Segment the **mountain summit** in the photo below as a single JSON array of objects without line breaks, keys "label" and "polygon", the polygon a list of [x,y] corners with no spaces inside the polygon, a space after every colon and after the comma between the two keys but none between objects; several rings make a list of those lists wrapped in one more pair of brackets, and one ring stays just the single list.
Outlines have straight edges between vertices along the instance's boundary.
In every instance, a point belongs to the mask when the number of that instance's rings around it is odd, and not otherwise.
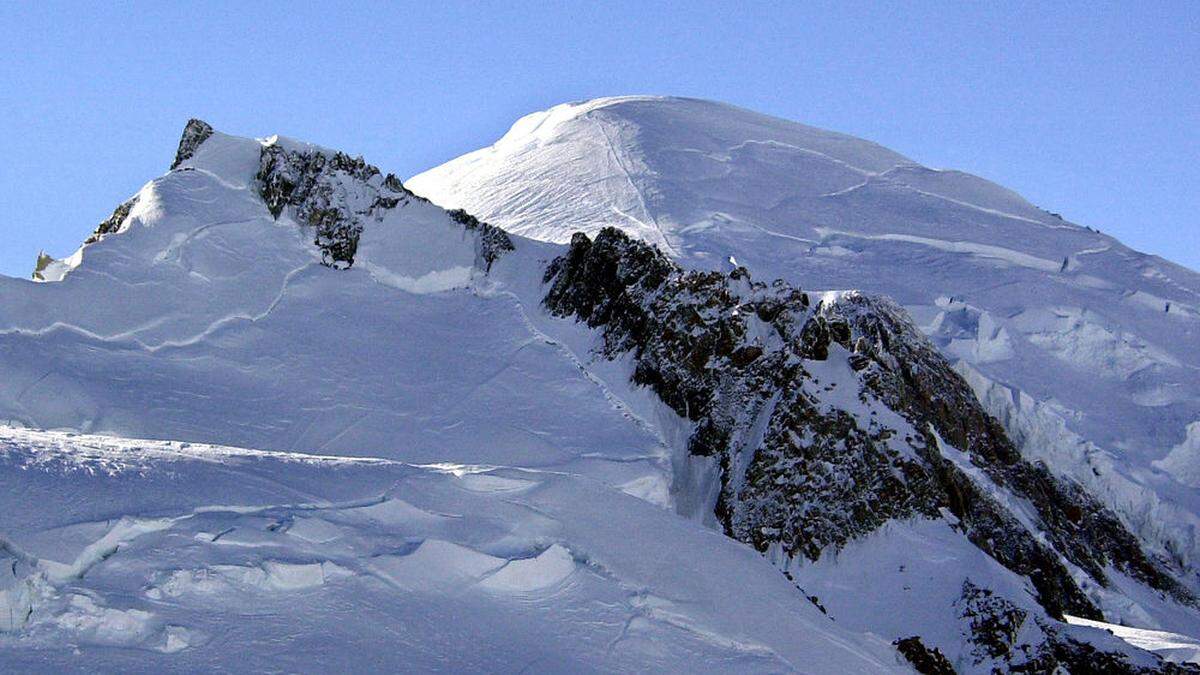
[{"label": "mountain summit", "polygon": [[[510,670],[813,672],[1187,671],[1200,628],[1200,599],[1186,559],[1165,554],[1077,481],[1025,455],[976,397],[975,381],[891,299],[824,280],[817,286],[732,263],[705,270],[662,216],[662,247],[588,220],[562,244],[512,234],[465,210],[444,210],[364,159],[284,137],[239,139],[194,119],[186,127],[171,168],[114,209],[68,260],[39,259],[36,281],[0,278],[0,664],[9,670]],[[697,128],[771,127],[772,120],[716,104],[627,98],[580,113],[549,114],[517,135],[596,160],[595,135],[555,141],[593,116],[629,104],[708,110]],[[869,144],[799,126],[790,139],[740,144],[754,156],[781,148],[883,175],[898,157]],[[658,208],[648,191],[643,204],[626,226]],[[641,169],[612,163],[632,186]],[[748,248],[728,258],[761,263]]]},{"label": "mountain summit", "polygon": [[1196,571],[1200,558],[1200,378],[1200,274],[1128,248],[1112,238],[1036,207],[1012,191],[965,172],[930,169],[874,143],[714,102],[674,97],[628,96],[565,104],[521,118],[500,141],[412,178],[407,185],[442,206],[462,208],[509,231],[552,242],[566,242],[576,229],[592,234],[608,224],[655,245],[688,268],[726,270],[741,264],[760,277],[780,277],[808,288],[852,288],[886,294],[899,301],[972,386],[990,414],[1000,420],[1026,457],[1086,486],[1119,513],[1150,548]]}]

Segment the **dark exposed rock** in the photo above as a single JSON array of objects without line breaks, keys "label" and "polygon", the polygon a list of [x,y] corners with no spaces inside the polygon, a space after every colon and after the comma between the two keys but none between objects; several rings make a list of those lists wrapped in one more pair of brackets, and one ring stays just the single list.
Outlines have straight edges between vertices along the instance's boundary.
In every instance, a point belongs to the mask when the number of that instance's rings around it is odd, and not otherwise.
[{"label": "dark exposed rock", "polygon": [[380,171],[360,158],[354,158],[339,152],[331,155],[320,151],[288,150],[276,143],[262,147],[257,178],[261,195],[273,216],[278,218],[287,206],[294,206],[296,220],[314,228],[314,243],[322,250],[322,260],[325,265],[340,269],[349,268],[353,263],[365,222],[372,217],[379,218],[383,212],[404,203],[413,196],[392,174],[380,179]]},{"label": "dark exposed rock", "polygon": [[[1167,572],[1169,562],[1151,559],[1117,517],[1076,483],[1054,477],[1045,466],[1024,461],[997,421],[986,413],[968,385],[930,343],[922,337],[897,305],[886,299],[849,296],[835,310],[848,319],[859,343],[868,344],[874,366],[862,374],[868,387],[892,408],[903,413],[919,429],[933,428],[942,440],[967,453],[972,464],[983,469],[989,479],[1028,500],[1034,507],[1055,549],[1103,585],[1108,585],[1104,569],[1108,564],[1185,604],[1196,605],[1196,598]],[[951,508],[959,518],[978,498],[978,490],[961,485],[950,492],[956,497]],[[1043,567],[1046,561],[1031,553],[1024,562],[1009,564],[1034,569]],[[1059,603],[1064,611],[1079,612],[1065,598]],[[995,535],[991,531],[975,533],[973,539],[985,540]]]},{"label": "dark exposed rock", "polygon": [[730,356],[731,361],[735,367],[744,368],[762,355],[763,349],[756,345],[745,345],[735,350]]},{"label": "dark exposed rock", "polygon": [[514,250],[513,243],[506,233],[501,229],[479,220],[461,209],[447,211],[451,218],[465,227],[468,231],[476,231],[479,235],[476,254],[477,256],[476,265],[483,268],[485,272],[490,272],[493,262],[505,252]]},{"label": "dark exposed rock", "polygon": [[[394,174],[382,175],[379,169],[358,157],[315,150],[290,150],[276,143],[262,147],[257,178],[260,194],[272,215],[278,219],[288,207],[292,207],[295,220],[313,228],[315,245],[321,249],[323,264],[344,270],[353,265],[362,233],[368,222],[382,220],[384,213],[411,202],[428,202],[407,189]],[[487,272],[502,254],[515,248],[505,231],[477,219],[463,210],[447,212],[451,219],[476,236],[476,266]]]},{"label": "dark exposed rock", "polygon": [[[1128,656],[1119,652],[1102,650],[1093,645],[1073,638],[1058,625],[1053,625],[1030,614],[989,589],[979,587],[968,580],[963,584],[962,593],[955,605],[963,622],[963,640],[970,648],[969,656],[976,668],[989,666],[993,672],[1046,673],[1058,672],[1081,673],[1145,674],[1152,673],[1194,673],[1200,670],[1190,664],[1179,665],[1159,660],[1155,667],[1145,667],[1130,661]],[[1034,641],[1028,639],[1029,634],[1040,635],[1041,639]]]},{"label": "dark exposed rock", "polygon": [[109,218],[100,223],[92,234],[85,240],[85,244],[90,244],[99,240],[105,235],[118,231],[128,217],[133,207],[137,202],[137,196],[117,206]]},{"label": "dark exposed rock", "polygon": [[932,649],[924,645],[918,636],[912,636],[896,640],[893,644],[901,654],[913,667],[916,671],[925,675],[955,675],[955,671],[950,662],[940,650],[935,648]]},{"label": "dark exposed rock", "polygon": [[948,460],[933,458],[935,473],[948,501],[947,508],[960,520],[960,528],[970,541],[1009,569],[1029,578],[1038,592],[1038,601],[1052,617],[1061,619],[1065,613],[1092,619],[1103,619],[1102,615],[1080,590],[1062,561],[1054,551],[1030,535],[1013,515],[1000,507],[979,485]]},{"label": "dark exposed rock", "polygon": [[605,229],[594,243],[583,233],[575,233],[567,254],[550,262],[544,278],[547,282],[553,281],[545,300],[546,306],[559,315],[574,315],[592,327],[606,327],[602,334],[605,341],[604,353],[609,356],[634,348],[643,337],[650,319],[644,303],[651,292],[656,290],[675,270],[674,265],[656,249],[639,245],[623,236],[602,236],[611,230]]},{"label": "dark exposed rock", "polygon": [[969,626],[965,633],[965,641],[974,645],[976,664],[991,659],[1003,659],[1009,656],[1016,644],[1019,632],[1029,614],[988,589],[979,587],[967,580],[963,585],[961,596],[957,604],[961,617]]},{"label": "dark exposed rock", "polygon": [[210,125],[201,120],[193,118],[188,121],[182,134],[174,160],[170,167],[173,171],[183,162],[191,158],[198,147],[211,137],[214,131]]},{"label": "dark exposed rock", "polygon": [[1156,657],[1157,663],[1153,666],[1141,666],[1131,662],[1125,654],[1099,649],[1091,644],[1074,639],[1051,627],[1041,625],[1048,638],[1035,649],[1028,647],[1022,650],[1021,660],[1003,664],[1006,672],[1039,674],[1046,673],[1083,673],[1101,675],[1150,675],[1155,674],[1178,675],[1200,673],[1200,668],[1193,664],[1168,662]]},{"label": "dark exposed rock", "polygon": [[827,325],[830,338],[831,341],[837,343],[846,349],[851,349],[851,328],[845,320],[838,318],[829,321]]},{"label": "dark exposed rock", "polygon": [[824,317],[816,316],[806,322],[800,337],[805,346],[804,358],[822,361],[828,358],[831,336],[828,325]]},{"label": "dark exposed rock", "polygon": [[[601,331],[603,356],[634,355],[633,382],[649,387],[675,412],[696,424],[687,445],[690,453],[715,457],[723,475],[715,513],[728,534],[764,552],[775,547],[786,556],[818,557],[895,519],[952,517],[950,522],[971,542],[1009,570],[1029,579],[1048,614],[1102,618],[1068,570],[1068,562],[1081,568],[1099,584],[1108,585],[1103,568],[1109,564],[1187,603],[1195,600],[1168,572],[1166,562],[1149,558],[1117,518],[1079,488],[1024,460],[992,417],[987,416],[966,383],[891,301],[854,294],[810,308],[806,295],[784,283],[754,283],[743,269],[727,277],[712,272],[683,272],[652,247],[607,227],[593,240],[576,233],[567,252],[550,264],[544,279],[550,285],[544,303],[553,314],[574,317]],[[814,377],[816,362],[842,359],[864,410],[894,411],[910,425],[898,427],[879,422],[880,416],[849,412],[823,403],[822,393],[839,384]],[[998,490],[1032,503],[1039,517],[1035,534],[991,495]],[[980,635],[1004,635],[1003,626],[1019,622],[1012,616],[978,624]]]}]

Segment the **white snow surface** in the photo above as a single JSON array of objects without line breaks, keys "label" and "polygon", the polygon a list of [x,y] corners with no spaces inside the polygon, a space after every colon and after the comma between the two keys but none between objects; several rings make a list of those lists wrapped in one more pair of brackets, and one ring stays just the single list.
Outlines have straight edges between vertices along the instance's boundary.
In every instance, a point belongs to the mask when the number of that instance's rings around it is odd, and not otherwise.
[{"label": "white snow surface", "polygon": [[171,442],[145,441],[0,427],[0,488],[5,516],[0,550],[5,576],[0,587],[0,668],[6,672],[433,672],[629,672],[873,672],[904,671],[889,643],[839,626],[806,601],[759,554],[711,530],[583,476],[536,469],[416,465],[387,458],[344,458]]},{"label": "white snow surface", "polygon": [[460,208],[510,231],[550,242],[565,242],[576,229],[592,233],[610,224],[657,245],[687,266],[727,270],[734,259],[761,279],[783,277],[809,289],[853,288],[890,295],[904,305],[970,381],[989,412],[1001,420],[1026,455],[1085,485],[1120,514],[1151,549],[1196,570],[1200,560],[1200,454],[1195,450],[1200,408],[1200,273],[1132,250],[1107,235],[1062,220],[998,185],[963,172],[927,168],[874,143],[713,102],[673,97],[627,96],[566,104],[523,117],[499,142],[411,178],[409,187],[443,206]]},{"label": "white snow surface", "polygon": [[80,265],[58,283],[39,283],[0,277],[0,419],[30,427],[334,454],[402,455],[406,461],[569,467],[595,464],[615,483],[664,474],[670,460],[664,443],[614,398],[609,385],[589,375],[563,340],[589,341],[587,328],[546,316],[539,310],[541,261],[557,250],[532,241],[501,260],[487,279],[475,267],[474,237],[437,207],[419,200],[393,210],[363,233],[355,266],[343,272],[322,266],[310,232],[285,215],[274,221],[250,183],[257,169],[259,142],[217,135],[204,144],[191,162],[143,187],[124,230],[83,248]]},{"label": "white snow surface", "polygon": [[1102,629],[1140,648],[1157,653],[1166,660],[1174,662],[1200,664],[1200,640],[1187,636],[1174,633],[1134,628],[1067,615],[1066,619],[1070,624]]}]

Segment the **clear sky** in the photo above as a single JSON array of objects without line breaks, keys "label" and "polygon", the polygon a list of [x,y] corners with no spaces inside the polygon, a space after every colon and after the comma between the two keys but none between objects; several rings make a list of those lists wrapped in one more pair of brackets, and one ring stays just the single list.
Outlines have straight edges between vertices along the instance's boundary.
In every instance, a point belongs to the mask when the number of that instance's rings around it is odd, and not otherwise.
[{"label": "clear sky", "polygon": [[0,13],[0,274],[27,276],[40,249],[66,256],[120,202],[167,168],[185,120],[199,116],[225,132],[254,136],[282,133],[361,155],[384,169],[406,177],[497,139],[518,116],[569,100],[630,93],[674,94],[714,99],[874,140],[930,166],[967,170],[1013,188],[1038,205],[1117,236],[1133,247],[1200,268],[1200,2],[1055,3],[649,2],[439,2],[364,4],[331,13],[312,3],[102,3],[4,2]]}]

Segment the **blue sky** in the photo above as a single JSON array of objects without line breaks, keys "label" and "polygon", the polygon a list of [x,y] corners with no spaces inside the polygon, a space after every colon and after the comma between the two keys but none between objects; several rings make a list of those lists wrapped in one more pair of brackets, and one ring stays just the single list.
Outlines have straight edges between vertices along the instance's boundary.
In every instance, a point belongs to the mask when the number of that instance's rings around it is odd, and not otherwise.
[{"label": "blue sky", "polygon": [[39,249],[66,256],[121,201],[167,168],[184,121],[196,115],[227,132],[255,136],[282,133],[361,154],[380,167],[406,177],[494,140],[520,115],[569,100],[628,93],[661,93],[711,98],[871,139],[931,166],[965,169],[1015,189],[1038,205],[1121,238],[1132,246],[1200,269],[1200,2],[1110,3],[775,3],[685,2],[669,4],[639,2],[368,3],[330,13],[311,3],[144,3],[2,3],[0,11],[0,274],[27,276]]}]

